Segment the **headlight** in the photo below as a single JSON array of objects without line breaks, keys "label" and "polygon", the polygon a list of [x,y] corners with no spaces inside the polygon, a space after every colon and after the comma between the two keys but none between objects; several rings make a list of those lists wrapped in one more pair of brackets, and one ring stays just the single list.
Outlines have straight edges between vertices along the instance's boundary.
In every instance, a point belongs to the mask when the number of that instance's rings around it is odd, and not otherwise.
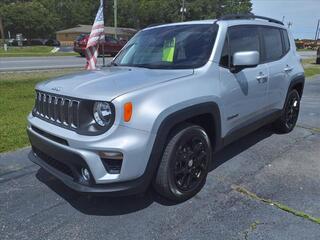
[{"label": "headlight", "polygon": [[94,104],[93,111],[93,115],[96,122],[99,126],[104,127],[110,125],[113,119],[112,110],[112,109],[109,103],[105,102],[97,102]]}]

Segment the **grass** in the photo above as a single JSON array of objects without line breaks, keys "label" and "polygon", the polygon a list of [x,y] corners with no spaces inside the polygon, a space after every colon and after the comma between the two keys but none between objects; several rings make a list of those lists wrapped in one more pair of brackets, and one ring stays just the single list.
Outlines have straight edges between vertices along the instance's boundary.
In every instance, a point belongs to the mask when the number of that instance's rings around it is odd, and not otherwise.
[{"label": "grass", "polygon": [[1,73],[0,84],[0,111],[1,115],[0,120],[0,153],[14,150],[23,147],[28,146],[29,144],[26,133],[26,126],[27,122],[26,120],[28,113],[32,110],[34,103],[34,87],[36,83],[54,77],[60,76],[69,73],[79,71],[79,69],[70,69],[66,70],[52,71],[40,72],[18,73]]},{"label": "grass", "polygon": [[74,56],[78,55],[77,53],[73,52],[59,52],[53,53],[50,51],[54,48],[53,47],[45,46],[32,46],[28,47],[9,47],[7,52],[6,53],[2,47],[0,49],[0,57],[27,57],[46,56]]},{"label": "grass", "polygon": [[319,64],[315,64],[315,58],[309,58],[307,59],[303,59],[302,61],[303,67],[304,65],[305,75],[307,77],[311,77],[320,74],[320,66]]},{"label": "grass", "polygon": [[312,67],[308,68],[305,68],[305,76],[307,77],[311,77],[317,75],[319,75],[320,73],[320,67],[316,68],[315,66],[314,68]]},{"label": "grass", "polygon": [[320,218],[315,217],[308,214],[304,212],[291,208],[290,207],[279,202],[274,201],[270,199],[268,199],[261,197],[257,196],[255,193],[251,192],[245,188],[240,186],[233,186],[234,190],[238,192],[251,198],[270,205],[275,207],[279,209],[294,215],[308,220],[317,224],[320,224]]},{"label": "grass", "polygon": [[298,52],[304,52],[313,51],[317,51],[314,49],[304,48],[302,49],[297,49]]}]

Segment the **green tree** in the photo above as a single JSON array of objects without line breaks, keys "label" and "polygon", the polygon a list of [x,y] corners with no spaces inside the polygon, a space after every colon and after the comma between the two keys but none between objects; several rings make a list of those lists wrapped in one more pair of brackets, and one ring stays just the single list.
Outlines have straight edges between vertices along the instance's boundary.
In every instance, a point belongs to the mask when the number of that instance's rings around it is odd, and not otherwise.
[{"label": "green tree", "polygon": [[[99,0],[0,0],[0,15],[3,19],[5,29],[10,31],[14,34],[21,33],[28,37],[46,37],[53,36],[56,31],[63,29],[74,27],[80,24],[92,24],[100,2]],[[139,29],[147,26],[153,24],[167,23],[181,21],[181,14],[180,9],[182,4],[182,0],[118,0],[118,26],[123,27],[131,27]],[[216,18],[222,15],[234,13],[250,13],[252,5],[250,0],[185,0],[187,11],[184,16],[184,21],[200,19],[211,19]],[[113,6],[114,0],[104,0],[106,8],[105,11],[105,21],[107,26],[113,26]]]},{"label": "green tree", "polygon": [[[182,5],[182,0],[119,0],[119,25],[126,27],[134,27],[138,28],[147,26],[151,24],[160,23],[175,22],[181,20],[181,14],[180,9]],[[231,0],[185,0],[187,11],[184,16],[184,20],[211,19],[219,17],[226,14],[246,13],[250,13],[252,9],[252,5],[250,0],[237,0],[239,1]],[[112,19],[113,13],[108,23],[113,23]]]},{"label": "green tree", "polygon": [[33,0],[40,3],[46,8],[50,10],[58,20],[58,26],[59,30],[63,28],[67,28],[74,27],[80,24],[92,24],[99,5],[99,1],[85,0]]},{"label": "green tree", "polygon": [[6,4],[0,6],[0,14],[3,18],[5,29],[11,31],[12,34],[21,33],[25,36],[30,38],[41,37],[47,37],[53,33],[57,24],[57,18],[47,9],[41,4],[37,2],[12,2],[14,3]]}]

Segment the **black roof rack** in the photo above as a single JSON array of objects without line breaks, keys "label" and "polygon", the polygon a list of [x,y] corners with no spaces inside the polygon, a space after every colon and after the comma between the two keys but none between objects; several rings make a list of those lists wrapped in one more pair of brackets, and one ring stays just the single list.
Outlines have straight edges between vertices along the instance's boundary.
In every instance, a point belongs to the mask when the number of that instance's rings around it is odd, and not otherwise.
[{"label": "black roof rack", "polygon": [[151,24],[144,28],[149,28],[159,26],[164,24],[166,23],[153,23],[155,24]]},{"label": "black roof rack", "polygon": [[270,22],[275,23],[282,25],[284,25],[284,23],[278,20],[266,17],[254,15],[255,14],[229,14],[231,15],[226,15],[219,18],[218,20],[231,20],[248,19],[261,19],[266,20]]}]

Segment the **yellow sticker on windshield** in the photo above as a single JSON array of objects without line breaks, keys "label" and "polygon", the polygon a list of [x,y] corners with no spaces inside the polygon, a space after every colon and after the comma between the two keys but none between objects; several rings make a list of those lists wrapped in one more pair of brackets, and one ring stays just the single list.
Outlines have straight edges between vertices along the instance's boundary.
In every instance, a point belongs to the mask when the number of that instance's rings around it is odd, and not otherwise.
[{"label": "yellow sticker on windshield", "polygon": [[173,62],[175,49],[176,42],[176,38],[171,39],[173,40],[167,40],[164,42],[163,51],[162,61],[167,62]]}]

